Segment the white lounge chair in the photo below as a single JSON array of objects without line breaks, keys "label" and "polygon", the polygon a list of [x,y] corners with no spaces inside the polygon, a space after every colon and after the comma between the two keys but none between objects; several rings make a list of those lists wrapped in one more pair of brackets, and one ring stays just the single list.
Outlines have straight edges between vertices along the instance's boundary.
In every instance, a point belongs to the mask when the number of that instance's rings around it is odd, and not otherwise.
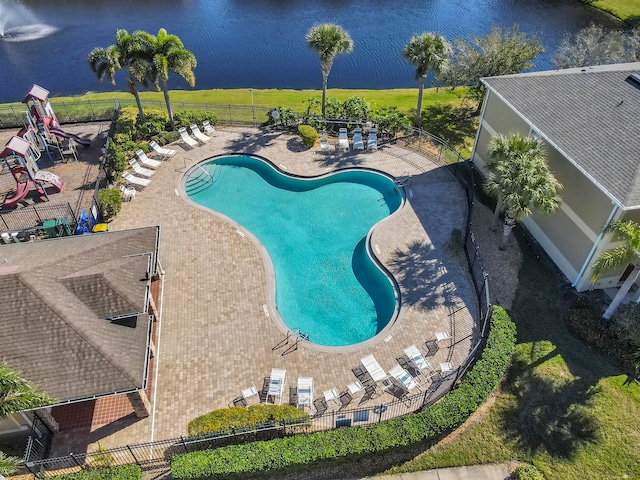
[{"label": "white lounge chair", "polygon": [[403,368],[399,365],[396,365],[389,371],[390,375],[400,382],[406,389],[409,392],[416,388],[420,388],[418,384],[408,371]]},{"label": "white lounge chair", "polygon": [[323,391],[323,396],[327,405],[337,405],[340,403],[339,398],[340,398],[340,394],[339,393],[335,387],[331,388],[331,389]]},{"label": "white lounge chair", "polygon": [[368,133],[367,146],[367,150],[372,151],[376,151],[378,150],[377,139],[377,129],[369,129]]},{"label": "white lounge chair", "polygon": [[347,385],[347,390],[350,395],[352,398],[356,398],[356,396],[360,396],[360,394],[364,395],[365,389],[365,388],[359,380],[357,380]]},{"label": "white lounge chair", "polygon": [[382,381],[389,377],[376,360],[373,355],[368,355],[368,356],[361,358],[361,362],[373,380],[377,382]]},{"label": "white lounge chair", "polygon": [[159,168],[162,164],[162,162],[155,160],[150,159],[143,150],[137,150],[136,154],[141,163],[146,166],[153,168]]},{"label": "white lounge chair", "polygon": [[404,353],[409,359],[414,368],[420,373],[423,373],[424,370],[429,370],[432,374],[434,370],[431,365],[424,355],[420,351],[414,344],[404,349]]},{"label": "white lounge chair", "polygon": [[150,177],[154,175],[155,174],[155,170],[148,169],[141,166],[138,163],[135,159],[130,159],[129,162],[130,165],[136,174],[146,177]]},{"label": "white lounge chair", "polygon": [[439,371],[443,374],[448,374],[454,371],[454,367],[452,362],[443,362],[439,364]]},{"label": "white lounge chair", "polygon": [[329,143],[327,137],[323,135],[320,140],[320,146],[319,151],[322,153],[328,153],[330,149]]},{"label": "white lounge chair", "polygon": [[347,129],[345,128],[340,128],[339,131],[338,145],[337,146],[338,150],[343,151],[349,151],[349,142],[348,138]]},{"label": "white lounge chair", "polygon": [[245,403],[248,405],[253,398],[256,397],[258,398],[258,404],[259,402],[259,393],[255,385],[254,385],[250,387],[242,390],[242,397]]},{"label": "white lounge chair", "polygon": [[121,190],[123,198],[123,201],[130,201],[136,195],[136,191],[135,188],[129,188],[124,185],[120,185],[119,189]]},{"label": "white lounge chair", "polygon": [[194,147],[199,146],[199,143],[189,136],[189,135],[186,130],[187,129],[183,127],[178,130],[182,140],[185,144],[191,148],[196,148]]},{"label": "white lounge chair", "polygon": [[364,150],[364,145],[362,135],[362,129],[360,128],[356,128],[355,130],[354,128],[353,139],[353,150]]},{"label": "white lounge chair", "polygon": [[149,179],[141,178],[134,175],[126,171],[122,173],[122,177],[124,178],[127,183],[135,186],[144,187],[148,186],[151,182],[151,180]]},{"label": "white lounge chair", "polygon": [[286,381],[286,369],[281,369],[273,368],[271,373],[266,399],[268,403],[269,397],[273,397],[273,400],[275,404],[275,397],[278,397],[279,404],[282,404],[284,389]]},{"label": "white lounge chair", "polygon": [[154,150],[154,152],[162,156],[167,158],[172,156],[176,154],[176,150],[161,147],[154,141],[150,141],[152,142],[149,142],[150,147]]},{"label": "white lounge chair", "polygon": [[207,134],[211,135],[215,134],[216,130],[215,130],[214,126],[212,126],[208,120],[202,122],[203,129],[206,135]]},{"label": "white lounge chair", "polygon": [[313,378],[309,377],[299,377],[297,385],[297,396],[296,407],[304,409],[305,405],[309,406],[312,414],[313,412]]},{"label": "white lounge chair", "polygon": [[190,129],[192,133],[200,143],[204,144],[210,141],[210,137],[209,137],[201,132],[196,124],[190,125]]}]

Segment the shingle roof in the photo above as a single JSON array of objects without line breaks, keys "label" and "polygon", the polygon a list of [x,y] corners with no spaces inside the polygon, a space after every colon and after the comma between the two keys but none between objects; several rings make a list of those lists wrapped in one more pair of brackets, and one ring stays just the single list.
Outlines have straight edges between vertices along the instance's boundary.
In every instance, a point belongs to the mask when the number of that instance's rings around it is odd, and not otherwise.
[{"label": "shingle roof", "polygon": [[625,80],[632,73],[640,73],[640,63],[625,64],[512,75],[482,79],[486,86],[505,101],[524,118],[547,140],[557,148],[623,209],[640,208],[640,88]]},{"label": "shingle roof", "polygon": [[[62,402],[142,388],[146,378],[148,319],[146,308],[148,297],[148,264],[155,265],[158,227],[69,237],[0,246],[0,359],[21,372],[23,377],[37,385],[45,392]],[[136,313],[127,319],[107,319],[124,313]]]}]

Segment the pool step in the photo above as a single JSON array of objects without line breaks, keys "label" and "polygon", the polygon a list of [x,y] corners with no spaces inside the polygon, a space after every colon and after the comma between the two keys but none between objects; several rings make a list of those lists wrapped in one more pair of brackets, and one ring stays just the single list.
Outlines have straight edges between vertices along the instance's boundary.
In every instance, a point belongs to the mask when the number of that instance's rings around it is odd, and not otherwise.
[{"label": "pool step", "polygon": [[214,164],[210,164],[203,166],[199,166],[190,174],[185,183],[185,190],[188,195],[191,195],[199,193],[205,190],[215,183],[220,176],[221,170],[219,166]]}]

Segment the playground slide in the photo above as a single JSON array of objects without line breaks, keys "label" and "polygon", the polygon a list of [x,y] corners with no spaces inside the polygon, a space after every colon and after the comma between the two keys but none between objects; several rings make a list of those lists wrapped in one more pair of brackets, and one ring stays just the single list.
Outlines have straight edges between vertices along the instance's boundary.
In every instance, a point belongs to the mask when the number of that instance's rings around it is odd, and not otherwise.
[{"label": "playground slide", "polygon": [[53,127],[49,127],[49,131],[54,134],[61,137],[74,139],[72,140],[82,145],[86,148],[90,146],[90,140],[84,139],[74,134],[69,133],[62,130],[58,128]]},{"label": "playground slide", "polygon": [[6,197],[4,203],[4,207],[11,207],[17,204],[27,196],[31,188],[31,182],[27,170],[23,167],[13,167],[12,173],[17,183],[16,190],[13,195]]},{"label": "playground slide", "polygon": [[38,170],[34,176],[34,180],[43,181],[50,183],[54,188],[57,192],[61,192],[64,186],[64,180],[58,176],[50,172],[43,170]]}]

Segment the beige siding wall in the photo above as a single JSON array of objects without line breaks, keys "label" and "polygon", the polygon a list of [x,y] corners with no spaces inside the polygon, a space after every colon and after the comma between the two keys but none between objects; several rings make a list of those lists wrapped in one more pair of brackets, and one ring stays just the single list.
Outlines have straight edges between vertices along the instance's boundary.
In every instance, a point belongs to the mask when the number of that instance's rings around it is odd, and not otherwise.
[{"label": "beige siding wall", "polygon": [[497,132],[507,134],[513,132],[519,132],[526,135],[530,130],[530,126],[516,113],[496,95],[490,92],[487,101],[484,113],[484,120]]}]

